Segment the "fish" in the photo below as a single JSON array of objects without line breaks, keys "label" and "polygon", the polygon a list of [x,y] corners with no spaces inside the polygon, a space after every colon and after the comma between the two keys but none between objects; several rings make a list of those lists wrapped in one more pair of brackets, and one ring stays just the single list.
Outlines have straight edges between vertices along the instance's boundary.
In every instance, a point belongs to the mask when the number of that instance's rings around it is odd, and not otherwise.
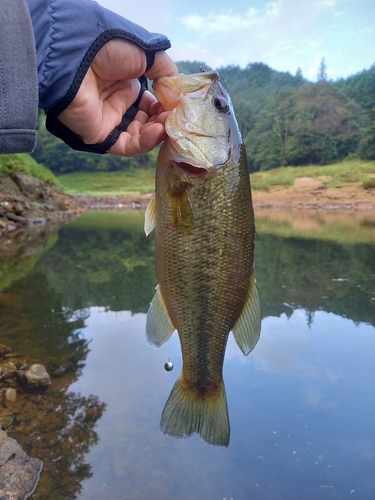
[{"label": "fish", "polygon": [[222,85],[216,71],[187,75],[181,74],[171,77],[162,77],[154,81],[153,89],[164,109],[170,112],[165,124],[167,139],[162,143],[156,164],[155,191],[145,213],[145,232],[147,236],[155,227],[155,254],[158,285],[147,314],[146,333],[148,342],[156,348],[164,344],[176,329],[179,335],[183,362],[182,371],[173,388],[163,410],[160,425],[162,433],[179,438],[184,438],[196,433],[210,445],[228,447],[230,438],[230,425],[227,401],[223,377],[223,364],[228,337],[231,331],[243,355],[248,355],[258,342],[261,326],[261,309],[254,274],[255,223],[246,153],[229,95]]}]

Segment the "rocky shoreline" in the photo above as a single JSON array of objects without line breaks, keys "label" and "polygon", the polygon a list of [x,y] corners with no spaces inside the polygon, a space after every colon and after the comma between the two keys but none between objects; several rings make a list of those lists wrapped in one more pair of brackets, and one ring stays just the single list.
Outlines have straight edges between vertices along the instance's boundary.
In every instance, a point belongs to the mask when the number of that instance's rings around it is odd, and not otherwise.
[{"label": "rocky shoreline", "polygon": [[[16,172],[11,176],[0,176],[0,236],[24,226],[64,220],[80,214],[89,209],[95,210],[142,209],[146,208],[151,197],[151,192],[133,196],[129,195],[111,195],[103,197],[95,196],[71,196],[66,194],[59,188],[45,183],[29,175]],[[342,188],[330,188],[315,179],[305,178],[298,178],[294,186],[283,188],[278,187],[260,190],[253,190],[253,202],[255,210],[268,209],[318,210],[375,210],[375,189],[366,190],[356,185],[347,186]]]},{"label": "rocky shoreline", "polygon": [[29,457],[18,442],[3,430],[11,426],[16,418],[20,421],[29,410],[23,400],[23,392],[28,391],[37,391],[40,395],[50,384],[50,377],[43,365],[33,364],[29,367],[23,362],[13,357],[12,349],[0,343],[0,498],[7,500],[23,500],[31,496],[37,487],[43,466],[43,462],[37,458]]},{"label": "rocky shoreline", "polygon": [[83,212],[87,208],[79,200],[65,194],[58,187],[47,184],[27,174],[16,172],[11,176],[0,175],[0,236],[19,227],[35,224],[44,224],[48,222],[65,219]]}]

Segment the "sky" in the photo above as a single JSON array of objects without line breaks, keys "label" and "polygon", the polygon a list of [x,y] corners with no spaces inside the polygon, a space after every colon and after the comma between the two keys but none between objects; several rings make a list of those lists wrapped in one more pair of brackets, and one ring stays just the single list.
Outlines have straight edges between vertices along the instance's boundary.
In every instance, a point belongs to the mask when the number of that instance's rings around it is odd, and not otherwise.
[{"label": "sky", "polygon": [[273,1],[257,0],[187,0],[145,0],[132,2],[124,0],[98,0],[101,5],[110,9],[153,32],[164,33],[171,41],[172,47],[168,52],[174,61],[184,60],[205,62],[214,69],[229,65],[238,65],[243,68],[254,62],[262,62],[279,71],[289,71],[293,76],[300,67],[304,77],[311,81],[316,81],[321,61],[324,56],[328,79],[334,80],[352,75],[369,68],[375,63],[375,0],[277,0]]}]

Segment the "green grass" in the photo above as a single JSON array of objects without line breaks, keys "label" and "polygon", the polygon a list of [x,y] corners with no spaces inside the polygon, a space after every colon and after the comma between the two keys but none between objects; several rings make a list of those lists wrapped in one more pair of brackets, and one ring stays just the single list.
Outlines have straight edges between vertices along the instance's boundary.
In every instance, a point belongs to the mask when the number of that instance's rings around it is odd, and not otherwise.
[{"label": "green grass", "polygon": [[[366,162],[354,159],[335,164],[323,166],[283,167],[268,171],[251,174],[251,181],[253,190],[292,186],[297,177],[311,177],[319,180],[330,187],[342,187],[346,185],[355,183],[370,189],[375,181],[375,162]],[[154,188],[154,181],[155,171],[150,169],[143,169],[139,168],[131,171],[103,172],[77,172],[58,176],[58,183],[68,194],[84,194],[101,196],[110,195],[134,195],[152,192]]]},{"label": "green grass", "polygon": [[31,175],[36,178],[52,185],[56,185],[56,179],[54,175],[50,170],[39,164],[28,154],[8,154],[6,155],[0,155],[0,174],[7,175],[11,175],[15,171]]},{"label": "green grass", "polygon": [[84,194],[101,196],[108,195],[124,195],[128,194],[135,195],[154,191],[154,185],[155,171],[151,169],[143,169],[139,168],[138,170],[109,172],[78,172],[62,175],[58,177],[58,183],[63,190],[69,194]]},{"label": "green grass", "polygon": [[343,186],[348,183],[358,183],[368,187],[375,179],[375,161],[369,162],[358,160],[348,160],[340,163],[322,166],[315,166],[315,165],[300,167],[282,167],[272,170],[251,174],[252,189],[265,189],[278,186],[283,187],[292,186],[296,178],[301,177],[310,177],[319,180],[328,186],[333,187]]},{"label": "green grass", "polygon": [[[65,192],[76,195],[82,194],[102,196],[115,195],[135,195],[152,192],[154,188],[154,181],[155,171],[151,169],[144,169],[140,168],[127,171],[105,172],[78,172],[62,175],[56,179],[52,172],[36,162],[31,156],[24,154],[17,154],[13,155],[0,155],[0,174],[11,175],[13,171],[17,171],[30,174],[39,179],[51,184],[58,184]],[[369,162],[353,159],[341,163],[323,166],[283,167],[268,171],[251,174],[252,186],[253,190],[292,186],[297,177],[311,177],[320,181],[330,187],[342,187],[348,184],[362,185],[365,189],[374,189],[375,183],[375,161]]]}]

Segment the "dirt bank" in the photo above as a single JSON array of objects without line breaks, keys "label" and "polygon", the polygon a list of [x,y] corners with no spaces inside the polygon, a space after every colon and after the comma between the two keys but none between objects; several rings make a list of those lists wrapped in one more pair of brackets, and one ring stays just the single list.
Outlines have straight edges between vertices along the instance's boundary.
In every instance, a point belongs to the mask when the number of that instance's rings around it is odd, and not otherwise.
[{"label": "dirt bank", "polygon": [[268,208],[298,209],[351,210],[375,210],[375,189],[365,189],[359,184],[347,184],[343,187],[338,187],[332,188],[327,186],[315,179],[306,177],[302,178],[298,178],[293,186],[286,188],[277,187],[264,190],[253,190],[253,201],[255,209]]},{"label": "dirt bank", "polygon": [[[123,195],[102,197],[94,196],[79,196],[73,197],[65,194],[59,189],[44,183],[28,175],[17,173],[12,176],[0,176],[0,236],[15,229],[26,225],[43,223],[65,219],[89,209],[121,209],[136,208],[145,209],[151,197],[151,192],[133,196]],[[269,208],[323,210],[375,210],[375,189],[365,189],[359,184],[348,184],[340,188],[332,188],[328,187],[316,179],[306,177],[297,179],[295,185],[287,188],[275,187],[263,190],[253,190],[253,202],[256,210]]]},{"label": "dirt bank", "polygon": [[[306,177],[296,179],[294,186],[283,188],[279,186],[263,190],[253,190],[253,202],[256,209],[273,208],[293,209],[334,210],[375,210],[375,189],[365,189],[359,184],[348,184],[341,188],[329,188],[318,180]],[[93,209],[146,208],[151,197],[151,192],[135,196],[124,196],[120,195],[103,197],[85,196],[75,197],[81,205]]]},{"label": "dirt bank", "polygon": [[65,194],[58,188],[45,183],[27,174],[15,172],[12,176],[0,176],[0,236],[5,233],[15,230],[16,228],[32,224],[42,224],[48,222],[66,218],[82,212],[87,208],[78,200]]},{"label": "dirt bank", "polygon": [[98,209],[125,209],[138,208],[145,209],[151,199],[152,193],[143,193],[139,195],[120,195],[98,196],[89,196],[81,195],[74,198],[79,204],[79,205],[86,208],[95,210]]}]

